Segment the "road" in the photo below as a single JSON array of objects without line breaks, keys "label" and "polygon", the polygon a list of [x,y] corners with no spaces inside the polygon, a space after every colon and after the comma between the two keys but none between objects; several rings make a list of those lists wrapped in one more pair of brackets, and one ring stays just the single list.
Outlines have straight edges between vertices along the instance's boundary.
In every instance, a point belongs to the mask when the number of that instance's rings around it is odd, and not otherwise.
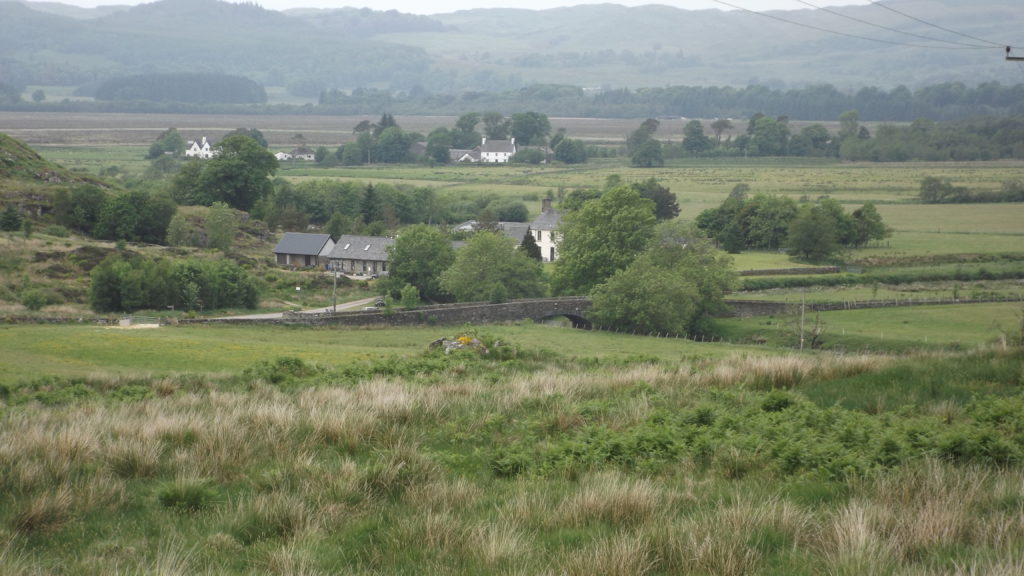
[{"label": "road", "polygon": [[[358,310],[367,306],[372,306],[374,302],[380,300],[380,295],[343,303],[339,303],[337,307],[337,311],[347,311]],[[283,312],[273,313],[231,316],[220,317],[212,318],[212,320],[250,320],[279,319],[283,317]],[[334,311],[334,306],[328,306],[314,309],[302,310],[298,313],[305,314],[314,314]]]}]

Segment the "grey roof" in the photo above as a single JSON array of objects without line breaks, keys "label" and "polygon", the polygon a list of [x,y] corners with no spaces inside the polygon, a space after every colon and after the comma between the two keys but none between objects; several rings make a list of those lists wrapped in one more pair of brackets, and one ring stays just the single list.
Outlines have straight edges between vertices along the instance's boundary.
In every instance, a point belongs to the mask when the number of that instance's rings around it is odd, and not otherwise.
[{"label": "grey roof", "polygon": [[504,235],[515,241],[517,245],[521,244],[530,227],[529,223],[509,222],[500,222],[499,224]]},{"label": "grey roof", "polygon": [[558,210],[550,209],[542,212],[533,222],[530,226],[532,230],[557,230],[560,224],[561,214]]},{"label": "grey roof", "polygon": [[483,153],[501,153],[514,154],[516,151],[515,140],[497,140],[484,138],[481,143],[480,150]]},{"label": "grey roof", "polygon": [[331,239],[330,234],[315,234],[291,232],[286,232],[274,249],[274,254],[287,254],[308,255],[317,256]]},{"label": "grey roof", "polygon": [[387,262],[388,258],[386,248],[394,244],[395,239],[386,237],[368,236],[341,235],[330,254],[328,258],[336,260],[347,259]]},{"label": "grey roof", "polygon": [[471,150],[461,149],[449,149],[449,155],[451,162],[461,162],[465,156],[470,162],[478,162],[480,159],[480,151],[479,146]]},{"label": "grey roof", "polygon": [[[503,235],[513,240],[518,244],[521,244],[527,232],[531,228],[529,223],[498,221],[498,227]],[[469,220],[453,227],[453,230],[460,232],[473,232],[477,230],[478,220]]]}]

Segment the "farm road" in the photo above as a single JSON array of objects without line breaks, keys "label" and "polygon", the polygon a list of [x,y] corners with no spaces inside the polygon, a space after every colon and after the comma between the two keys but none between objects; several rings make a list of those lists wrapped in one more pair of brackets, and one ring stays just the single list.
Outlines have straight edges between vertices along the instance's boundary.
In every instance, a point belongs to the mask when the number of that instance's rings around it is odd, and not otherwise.
[{"label": "farm road", "polygon": [[[250,320],[279,319],[283,317],[283,311],[276,313],[231,316],[212,318],[212,320]],[[371,306],[381,297],[376,296],[338,304],[337,311],[356,310],[366,306]],[[298,313],[304,314],[316,314],[334,311],[334,306],[329,306],[313,309],[303,310]]]}]

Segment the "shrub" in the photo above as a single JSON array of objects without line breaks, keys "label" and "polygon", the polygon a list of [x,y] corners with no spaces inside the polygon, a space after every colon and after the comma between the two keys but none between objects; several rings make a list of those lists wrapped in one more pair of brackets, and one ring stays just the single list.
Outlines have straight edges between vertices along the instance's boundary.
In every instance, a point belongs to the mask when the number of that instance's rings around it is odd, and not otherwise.
[{"label": "shrub", "polygon": [[70,233],[66,227],[59,225],[50,225],[44,229],[44,234],[61,238],[65,238],[69,237]]},{"label": "shrub", "polygon": [[46,294],[40,289],[36,288],[32,288],[24,291],[21,295],[21,304],[31,311],[37,311],[43,308],[48,303]]}]

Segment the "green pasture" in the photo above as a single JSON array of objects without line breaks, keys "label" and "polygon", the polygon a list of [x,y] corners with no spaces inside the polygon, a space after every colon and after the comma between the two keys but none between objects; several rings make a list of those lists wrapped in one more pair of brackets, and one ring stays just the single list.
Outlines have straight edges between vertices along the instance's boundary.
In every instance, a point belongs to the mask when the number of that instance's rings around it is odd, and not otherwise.
[{"label": "green pasture", "polygon": [[794,303],[807,302],[852,302],[872,300],[884,300],[973,299],[997,297],[1020,298],[1024,301],[1024,281],[1016,280],[965,282],[950,281],[906,284],[898,285],[863,285],[836,287],[822,286],[813,286],[802,289],[796,288],[785,288],[733,293],[731,297],[741,299],[752,299]]},{"label": "green pasture", "polygon": [[[807,312],[804,317],[805,336],[809,342],[810,332],[819,320],[822,330],[823,348],[847,350],[905,351],[915,349],[934,349],[965,348],[1012,341],[1020,336],[1022,303],[1005,303],[948,305],[933,305],[822,312]],[[731,318],[718,320],[717,324],[726,339],[736,341],[757,341],[772,345],[795,347],[799,345],[800,316],[795,305],[794,314],[776,317]]]},{"label": "green pasture", "polygon": [[[748,184],[751,193],[782,194],[797,200],[831,196],[851,210],[868,201],[875,202],[887,224],[894,230],[893,236],[879,245],[849,252],[851,258],[1006,252],[1018,251],[1024,240],[1024,204],[923,205],[915,203],[922,178],[929,176],[944,178],[975,191],[998,190],[1004,181],[1024,179],[1024,162],[928,163],[843,163],[830,159],[780,158],[671,159],[665,167],[646,169],[631,167],[627,158],[594,159],[583,165],[461,165],[433,166],[425,164],[352,166],[322,168],[309,163],[285,163],[277,175],[298,182],[311,179],[335,179],[368,183],[436,188],[440,192],[471,195],[490,194],[526,201],[531,213],[539,213],[541,197],[569,192],[577,188],[603,186],[609,176],[616,175],[628,183],[654,178],[677,194],[682,219],[691,220],[706,209],[716,207],[737,184]],[[127,174],[142,174],[148,166],[145,146],[56,146],[39,148],[46,157],[72,168],[95,173],[114,165]],[[794,266],[785,256],[737,256],[737,269]]]},{"label": "green pasture", "polygon": [[[209,325],[164,327],[152,329],[127,329],[86,325],[0,325],[0,384],[13,384],[49,376],[119,375],[132,377],[170,375],[182,373],[214,374],[237,373],[263,360],[289,356],[327,367],[341,367],[354,362],[386,358],[390,356],[411,357],[426,351],[429,343],[441,337],[452,337],[466,328],[457,326],[411,327],[388,329],[315,329],[298,327]],[[722,356],[743,348],[719,344],[695,343],[683,340],[582,331],[542,325],[524,324],[481,327],[477,330],[529,350],[555,350],[564,358],[628,358],[640,356],[676,361],[686,356]]]},{"label": "green pasture", "polygon": [[733,260],[734,268],[739,271],[746,270],[757,270],[780,269],[812,267],[816,265],[805,263],[793,262],[788,255],[782,252],[750,251],[730,255]]},{"label": "green pasture", "polygon": [[101,170],[116,167],[122,172],[127,174],[142,175],[150,165],[150,161],[145,158],[149,147],[127,146],[42,146],[36,147],[37,151],[48,160],[62,165],[70,169],[84,171],[94,175],[99,174]]}]

